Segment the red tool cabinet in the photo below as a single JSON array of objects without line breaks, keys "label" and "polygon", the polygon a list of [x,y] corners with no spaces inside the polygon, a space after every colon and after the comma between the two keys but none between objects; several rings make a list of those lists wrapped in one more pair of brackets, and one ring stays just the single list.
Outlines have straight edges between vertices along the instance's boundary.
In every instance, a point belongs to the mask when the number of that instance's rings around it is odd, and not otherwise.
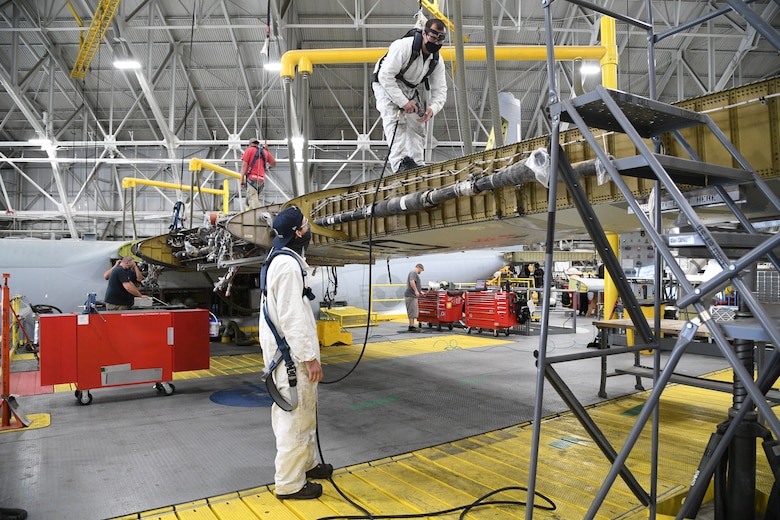
[{"label": "red tool cabinet", "polygon": [[90,314],[57,314],[40,316],[40,369],[41,383],[45,385],[72,383],[77,385],[76,397],[81,404],[89,404],[92,399],[89,389],[147,383],[153,383],[158,392],[170,395],[176,390],[170,382],[173,372],[210,368],[209,312],[204,309],[165,311],[113,311]]},{"label": "red tool cabinet", "polygon": [[517,307],[518,297],[517,293],[502,291],[479,291],[465,293],[464,321],[469,335],[472,329],[477,329],[477,333],[483,330],[492,330],[495,337],[502,331],[508,336],[511,328],[522,325],[517,319]]},{"label": "red tool cabinet", "polygon": [[442,325],[448,326],[449,330],[453,330],[453,325],[461,320],[463,316],[463,292],[441,290],[433,291],[428,291],[423,291],[418,299],[418,309],[419,307],[418,320],[421,323],[428,323],[429,327],[436,325],[439,331],[442,329]]}]

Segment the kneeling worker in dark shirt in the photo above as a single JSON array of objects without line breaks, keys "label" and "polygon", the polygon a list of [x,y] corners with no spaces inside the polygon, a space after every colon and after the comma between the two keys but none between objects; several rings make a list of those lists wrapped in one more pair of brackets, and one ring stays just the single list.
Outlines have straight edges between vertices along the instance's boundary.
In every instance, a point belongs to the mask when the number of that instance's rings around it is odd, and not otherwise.
[{"label": "kneeling worker in dark shirt", "polygon": [[133,306],[135,297],[149,298],[149,296],[142,295],[134,284],[143,280],[143,276],[134,260],[131,256],[126,256],[119,261],[113,268],[106,273],[108,282],[104,300],[107,310],[126,310]]}]

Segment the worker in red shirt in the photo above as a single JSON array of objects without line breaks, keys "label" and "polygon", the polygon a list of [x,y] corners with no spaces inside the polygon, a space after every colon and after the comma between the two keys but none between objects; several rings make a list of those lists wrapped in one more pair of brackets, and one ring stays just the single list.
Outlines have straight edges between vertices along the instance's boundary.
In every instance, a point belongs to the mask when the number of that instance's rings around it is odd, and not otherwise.
[{"label": "worker in red shirt", "polygon": [[248,207],[251,209],[260,207],[260,203],[259,196],[264,187],[264,180],[268,165],[272,166],[276,166],[276,160],[270,153],[267,147],[260,148],[260,141],[256,138],[250,139],[250,145],[244,153],[242,157],[241,184],[242,189],[246,185],[246,198]]}]

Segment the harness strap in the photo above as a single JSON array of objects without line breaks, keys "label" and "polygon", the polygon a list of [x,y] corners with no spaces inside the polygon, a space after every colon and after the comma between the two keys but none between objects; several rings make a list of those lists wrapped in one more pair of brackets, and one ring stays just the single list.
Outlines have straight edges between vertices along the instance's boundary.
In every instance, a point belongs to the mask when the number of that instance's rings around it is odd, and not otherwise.
[{"label": "harness strap", "polygon": [[258,145],[257,150],[249,167],[246,174],[247,176],[247,181],[249,181],[249,175],[251,175],[253,169],[256,162],[258,158],[258,155],[262,157],[263,161],[264,171],[263,173],[265,174],[267,167],[267,163],[264,151]]},{"label": "harness strap", "polygon": [[[428,77],[434,70],[437,64],[439,57],[439,52],[433,53],[431,61],[429,63],[428,69],[420,83],[414,84],[406,80],[404,76],[405,72],[409,69],[412,64],[420,55],[422,44],[422,30],[414,30],[408,32],[406,37],[413,36],[412,51],[411,56],[406,64],[395,77],[396,80],[400,81],[410,88],[417,88],[420,84],[424,84],[426,90],[430,90],[430,85]],[[372,82],[379,82],[378,73],[387,54],[380,59],[377,72],[372,75]]]},{"label": "harness strap", "polygon": [[[280,408],[286,411],[291,411],[297,407],[298,402],[296,369],[290,353],[290,348],[285,338],[280,335],[276,327],[270,318],[267,306],[267,271],[271,262],[277,255],[282,254],[293,257],[297,262],[300,269],[304,287],[302,296],[306,296],[311,302],[315,297],[311,289],[306,284],[306,272],[298,256],[286,247],[278,250],[272,249],[262,266],[260,278],[260,287],[262,295],[262,310],[265,320],[274,336],[278,348],[273,357],[270,366],[266,367],[261,375],[261,380],[266,383],[269,394]],[[281,394],[277,388],[273,379],[273,373],[283,359],[285,363],[291,392],[291,398],[289,402]]]},{"label": "harness strap", "polygon": [[[297,375],[295,366],[290,354],[290,350],[285,338],[280,336],[275,326],[268,315],[267,307],[264,300],[263,307],[263,312],[265,320],[273,334],[277,343],[278,347],[269,366],[264,369],[261,375],[261,381],[265,382],[270,396],[279,407],[285,411],[291,411],[296,408],[298,404],[297,381]],[[283,359],[285,363],[291,392],[291,398],[289,402],[284,398],[278,389],[275,384],[273,376],[274,372]]]}]

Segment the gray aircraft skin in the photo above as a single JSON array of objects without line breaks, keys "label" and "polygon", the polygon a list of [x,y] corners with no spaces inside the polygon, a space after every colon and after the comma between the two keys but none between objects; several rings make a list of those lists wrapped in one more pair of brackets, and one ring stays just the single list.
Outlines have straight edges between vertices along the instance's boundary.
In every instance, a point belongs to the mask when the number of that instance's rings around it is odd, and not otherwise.
[{"label": "gray aircraft skin", "polygon": [[0,271],[10,274],[8,281],[11,296],[23,296],[28,303],[35,305],[51,305],[59,309],[64,313],[81,311],[89,293],[96,293],[98,299],[102,299],[107,285],[103,275],[111,265],[111,257],[116,258],[122,242],[26,239],[0,239]]},{"label": "gray aircraft skin", "polygon": [[[95,293],[98,300],[102,300],[106,287],[105,272],[119,255],[118,250],[125,243],[112,241],[54,240],[27,239],[0,239],[0,272],[11,274],[8,282],[11,296],[23,296],[26,302],[33,305],[51,305],[66,313],[80,313],[90,293]],[[505,264],[500,250],[480,250],[402,258],[378,259],[371,268],[371,284],[405,284],[407,276],[417,263],[423,263],[425,271],[421,275],[422,287],[428,287],[433,282],[473,282],[479,279],[488,279]],[[333,300],[364,309],[368,308],[369,292],[369,266],[356,264],[337,268],[338,286]],[[200,273],[181,273],[165,270],[160,277],[160,284],[170,287],[204,287],[208,283]],[[309,283],[317,297],[312,305],[315,312],[326,292],[333,293],[333,287],[329,280],[327,269],[317,267],[309,276]],[[403,313],[403,301],[397,302],[375,302],[372,307],[376,313]],[[373,299],[402,297],[402,288],[376,290]]]}]

